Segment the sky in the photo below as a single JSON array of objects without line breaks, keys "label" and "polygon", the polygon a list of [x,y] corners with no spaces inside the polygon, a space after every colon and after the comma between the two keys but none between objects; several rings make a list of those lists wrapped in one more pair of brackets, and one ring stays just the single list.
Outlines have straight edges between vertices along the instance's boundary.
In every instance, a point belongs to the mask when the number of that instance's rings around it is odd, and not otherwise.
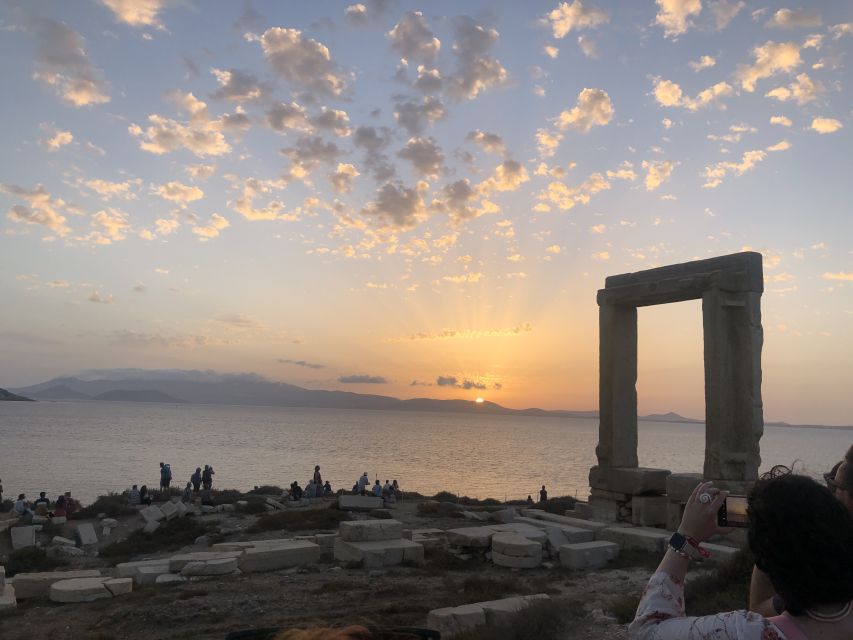
[{"label": "sky", "polygon": [[[766,420],[832,424],[853,424],[853,163],[851,159],[853,3],[830,1],[798,4],[728,0],[516,2],[365,0],[361,3],[170,0],[91,0],[27,2],[0,1],[0,138],[4,152],[0,180],[0,387],[18,387],[77,372],[128,367],[249,372],[301,386],[407,397],[482,398],[510,407],[598,408],[598,291],[610,275],[749,250],[763,253],[763,397]],[[694,301],[639,310],[639,410],[702,417],[704,410],[701,303]]]}]

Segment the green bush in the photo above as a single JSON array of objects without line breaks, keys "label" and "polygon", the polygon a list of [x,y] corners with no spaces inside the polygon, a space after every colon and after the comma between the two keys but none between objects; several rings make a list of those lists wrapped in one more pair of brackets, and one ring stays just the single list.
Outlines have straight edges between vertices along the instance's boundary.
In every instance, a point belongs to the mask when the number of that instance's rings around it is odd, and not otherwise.
[{"label": "green bush", "polygon": [[201,523],[192,518],[182,518],[164,522],[154,533],[147,533],[141,530],[134,531],[124,540],[106,545],[99,550],[99,556],[113,559],[118,558],[128,558],[132,556],[157,552],[175,550],[181,547],[194,542],[197,537],[208,534],[214,526],[212,523]]},{"label": "green bush", "polygon": [[98,497],[95,502],[76,511],[71,517],[75,519],[88,519],[97,517],[98,514],[105,513],[108,517],[115,518],[124,515],[136,513],[136,509],[128,505],[127,500],[128,500],[127,493],[111,493]]},{"label": "green bush", "polygon": [[65,559],[48,557],[44,549],[32,547],[12,551],[8,559],[5,563],[6,576],[11,577],[18,573],[26,573],[51,571],[56,568],[68,564]]},{"label": "green bush", "polygon": [[341,521],[347,520],[347,514],[338,510],[336,505],[331,505],[327,509],[306,509],[271,512],[261,515],[249,529],[250,533],[279,530],[295,531],[310,530],[336,529]]}]

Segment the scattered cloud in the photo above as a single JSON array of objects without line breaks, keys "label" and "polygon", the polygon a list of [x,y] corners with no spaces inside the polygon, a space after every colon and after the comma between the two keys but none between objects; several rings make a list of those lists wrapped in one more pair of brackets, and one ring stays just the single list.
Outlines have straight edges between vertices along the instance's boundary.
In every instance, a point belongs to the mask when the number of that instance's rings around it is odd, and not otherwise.
[{"label": "scattered cloud", "polygon": [[67,236],[71,230],[66,224],[67,218],[61,213],[66,206],[65,201],[60,198],[53,198],[43,185],[39,184],[33,189],[29,189],[14,185],[0,184],[0,191],[25,201],[28,205],[14,204],[7,213],[7,218],[14,222],[42,226],[59,236]]},{"label": "scattered cloud", "polygon": [[757,164],[765,159],[767,154],[764,150],[753,150],[744,152],[740,162],[724,161],[706,167],[703,173],[705,180],[703,187],[708,189],[715,188],[720,185],[725,177],[729,174],[739,176],[754,168]]},{"label": "scattered cloud", "polygon": [[427,217],[427,212],[423,199],[423,193],[428,186],[424,183],[418,183],[415,188],[408,188],[399,183],[388,182],[377,190],[375,199],[367,204],[361,211],[362,215],[379,222],[383,226],[387,225],[400,228],[412,228]]},{"label": "scattered cloud", "polygon": [[574,0],[574,2],[562,2],[544,17],[546,21],[550,26],[554,37],[559,39],[563,38],[573,30],[579,30],[595,28],[610,21],[607,13],[594,7],[585,7],[580,0]]},{"label": "scattered cloud", "polygon": [[459,275],[447,276],[443,276],[442,280],[456,284],[469,283],[477,283],[484,278],[484,274],[480,272],[470,272]]},{"label": "scattered cloud", "polygon": [[335,192],[343,194],[351,191],[354,178],[360,175],[355,166],[348,163],[339,163],[335,171],[327,175]]},{"label": "scattered cloud", "polygon": [[368,23],[368,14],[366,6],[360,3],[347,6],[345,10],[345,18],[348,23],[353,26],[366,26]]},{"label": "scattered cloud", "polygon": [[645,190],[650,192],[658,189],[662,184],[668,180],[677,163],[670,161],[643,161],[641,167],[647,171],[644,181]]},{"label": "scattered cloud", "polygon": [[597,45],[588,35],[580,35],[577,39],[578,46],[585,57],[592,59],[596,59],[600,57]]},{"label": "scattered cloud", "polygon": [[185,123],[155,114],[148,115],[149,126],[144,128],[134,123],[128,127],[129,133],[139,140],[140,149],[159,155],[183,148],[198,156],[219,156],[229,153],[231,149],[222,132],[223,122],[219,119],[212,119],[204,102],[199,100],[191,93],[185,94],[173,94],[173,98],[181,111],[186,112],[189,116],[189,121]]},{"label": "scattered cloud", "polygon": [[355,374],[353,375],[343,375],[338,378],[338,382],[346,384],[387,384],[388,381],[384,377],[364,374]]},{"label": "scattered cloud", "polygon": [[215,317],[216,321],[235,329],[244,330],[254,330],[263,328],[262,324],[244,314],[238,313],[226,313]]},{"label": "scattered cloud", "polygon": [[816,100],[819,95],[824,92],[825,88],[821,82],[812,80],[806,73],[801,73],[796,76],[795,81],[786,86],[778,87],[766,93],[764,96],[774,98],[783,102],[790,100],[794,101],[799,105],[803,105]]},{"label": "scattered cloud", "polygon": [[446,386],[463,389],[478,389],[482,390],[488,388],[487,384],[483,382],[463,378],[461,379],[454,376],[438,376],[436,382],[436,386]]},{"label": "scattered cloud", "polygon": [[54,152],[58,150],[62,147],[69,144],[73,141],[73,136],[71,132],[57,129],[50,125],[44,123],[40,125],[40,129],[46,133],[48,137],[39,140],[39,144],[49,152]]},{"label": "scattered cloud", "polygon": [[826,134],[833,133],[844,127],[838,119],[817,117],[813,119],[811,124],[810,129],[820,134]]},{"label": "scattered cloud", "polygon": [[98,304],[111,304],[115,301],[111,294],[102,294],[96,290],[91,293],[87,298],[87,301]]},{"label": "scattered cloud", "polygon": [[166,3],[166,0],[99,0],[103,5],[111,10],[117,20],[134,27],[152,27],[160,29],[164,28],[158,15],[160,11]]},{"label": "scattered cloud", "polygon": [[763,45],[753,48],[752,53],[755,60],[752,65],[741,65],[736,72],[736,76],[742,88],[748,92],[753,92],[757,81],[767,78],[781,72],[790,72],[801,64],[800,47],[795,42],[779,43],[768,41]]},{"label": "scattered cloud", "polygon": [[277,360],[278,363],[295,365],[301,367],[312,369],[321,369],[325,368],[325,365],[308,362],[304,360],[281,359],[281,358]]},{"label": "scattered cloud", "polygon": [[571,187],[561,181],[553,181],[542,191],[536,196],[538,200],[551,203],[561,210],[569,210],[577,204],[588,204],[593,195],[601,191],[610,189],[611,185],[601,173],[593,173],[577,187]]},{"label": "scattered cloud", "polygon": [[205,180],[212,176],[216,169],[215,165],[205,164],[193,164],[189,165],[185,165],[184,170],[191,178],[198,180]]},{"label": "scattered cloud", "polygon": [[552,59],[556,59],[559,54],[559,48],[549,45],[543,46],[543,53]]},{"label": "scattered cloud", "polygon": [[402,99],[395,103],[394,116],[399,125],[405,128],[411,136],[419,134],[427,127],[445,116],[445,110],[443,104],[437,97],[427,96],[419,101]]},{"label": "scattered cloud", "polygon": [[713,1],[709,3],[709,8],[715,19],[716,26],[718,30],[724,29],[731,21],[745,6],[745,2],[738,0],[721,0]]},{"label": "scattered cloud", "polygon": [[270,89],[261,83],[256,76],[236,69],[222,70],[213,67],[211,71],[220,87],[210,96],[215,99],[245,102],[259,100],[265,97]]},{"label": "scattered cloud", "polygon": [[433,137],[426,138],[414,137],[409,139],[405,147],[397,153],[398,157],[409,161],[420,176],[424,177],[435,178],[444,172],[444,155]]},{"label": "scattered cloud", "polygon": [[465,139],[475,143],[480,146],[483,150],[490,153],[501,154],[506,153],[506,147],[503,138],[497,134],[484,132],[478,129],[468,133]]},{"label": "scattered cloud", "polygon": [[584,88],[578,95],[576,106],[560,113],[556,120],[556,124],[561,130],[574,129],[583,133],[587,133],[595,126],[606,126],[612,119],[614,110],[609,96],[606,91],[599,89]]},{"label": "scattered cloud", "polygon": [[283,216],[285,206],[282,201],[275,199],[270,201],[265,207],[259,208],[254,206],[255,199],[260,195],[267,195],[276,190],[282,189],[285,185],[283,181],[273,180],[263,180],[251,177],[241,182],[236,176],[230,176],[232,185],[239,189],[240,194],[234,201],[229,203],[235,211],[250,221],[269,220],[274,220]]},{"label": "scattered cloud", "polygon": [[714,57],[708,55],[704,55],[697,61],[693,61],[689,62],[689,66],[695,71],[693,72],[698,72],[704,69],[710,68],[716,66],[716,61]]},{"label": "scattered cloud", "polygon": [[792,121],[788,118],[784,116],[771,116],[770,121],[771,124],[787,127],[792,126]]},{"label": "scattered cloud", "polygon": [[557,132],[553,132],[539,128],[536,133],[537,148],[538,148],[540,156],[543,158],[553,156],[563,138],[563,134]]},{"label": "scattered cloud", "polygon": [[720,82],[698,93],[694,99],[684,94],[681,88],[677,83],[660,78],[655,78],[654,95],[659,105],[666,107],[681,107],[693,112],[713,104],[721,108],[726,108],[721,99],[734,95],[734,90],[727,82]]},{"label": "scattered cloud", "polygon": [[204,197],[204,192],[199,188],[193,185],[186,185],[176,181],[171,181],[154,189],[154,193],[166,200],[185,206],[189,203],[200,199]]},{"label": "scattered cloud", "polygon": [[432,62],[437,56],[440,50],[441,44],[438,38],[434,35],[420,11],[405,13],[394,27],[387,33],[392,49],[407,61]]},{"label": "scattered cloud", "polygon": [[781,140],[781,141],[773,145],[767,147],[766,150],[772,152],[782,151],[790,149],[792,146],[788,140]]},{"label": "scattered cloud", "polygon": [[826,272],[821,275],[824,280],[838,281],[849,282],[853,282],[853,272]]},{"label": "scattered cloud", "polygon": [[831,26],[829,30],[834,40],[837,40],[847,35],[853,35],[853,22],[848,22],[846,23],[842,23]]},{"label": "scattered cloud", "polygon": [[128,214],[115,208],[109,207],[109,208],[99,211],[92,215],[90,223],[94,230],[90,235],[85,237],[84,240],[98,244],[106,245],[117,241],[124,240],[130,227],[128,220]]},{"label": "scattered cloud", "polygon": [[658,11],[655,19],[655,23],[663,28],[665,37],[670,37],[677,36],[684,33],[692,26],[692,22],[691,18],[698,15],[702,9],[702,5],[701,0],[655,0],[658,7]]},{"label": "scattered cloud", "polygon": [[765,25],[770,28],[776,28],[786,30],[791,30],[799,28],[813,28],[820,27],[823,23],[821,15],[818,11],[804,9],[794,10],[783,8],[776,11],[771,18]]},{"label": "scattered cloud", "polygon": [[453,51],[457,59],[457,66],[453,75],[448,78],[449,82],[447,90],[451,97],[458,100],[473,100],[482,92],[505,84],[508,80],[508,73],[498,59],[486,55],[500,37],[497,30],[480,25],[471,17],[462,15],[454,19],[454,38]]},{"label": "scattered cloud", "polygon": [[213,213],[209,221],[206,225],[198,225],[192,227],[192,232],[200,237],[201,240],[207,240],[219,236],[221,231],[230,226],[230,222],[225,218],[217,213]]}]

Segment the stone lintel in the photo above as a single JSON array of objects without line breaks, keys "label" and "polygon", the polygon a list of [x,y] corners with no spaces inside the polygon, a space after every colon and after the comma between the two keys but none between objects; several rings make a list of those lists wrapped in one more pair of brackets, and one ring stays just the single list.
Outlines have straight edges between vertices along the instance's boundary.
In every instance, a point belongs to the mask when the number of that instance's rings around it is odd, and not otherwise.
[{"label": "stone lintel", "polygon": [[666,492],[666,479],[671,474],[670,470],[639,467],[611,467],[595,466],[590,469],[589,482],[591,488],[618,493],[634,495],[660,495]]}]

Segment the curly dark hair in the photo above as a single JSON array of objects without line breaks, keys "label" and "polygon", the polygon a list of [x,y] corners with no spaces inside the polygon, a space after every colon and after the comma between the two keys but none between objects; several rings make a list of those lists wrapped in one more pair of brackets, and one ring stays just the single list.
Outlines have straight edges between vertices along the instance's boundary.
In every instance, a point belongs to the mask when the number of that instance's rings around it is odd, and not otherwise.
[{"label": "curly dark hair", "polygon": [[748,504],[749,521],[748,540],[757,567],[766,573],[792,615],[800,615],[815,605],[847,602],[853,598],[853,517],[828,489],[806,476],[788,474],[758,481],[749,495]]}]

